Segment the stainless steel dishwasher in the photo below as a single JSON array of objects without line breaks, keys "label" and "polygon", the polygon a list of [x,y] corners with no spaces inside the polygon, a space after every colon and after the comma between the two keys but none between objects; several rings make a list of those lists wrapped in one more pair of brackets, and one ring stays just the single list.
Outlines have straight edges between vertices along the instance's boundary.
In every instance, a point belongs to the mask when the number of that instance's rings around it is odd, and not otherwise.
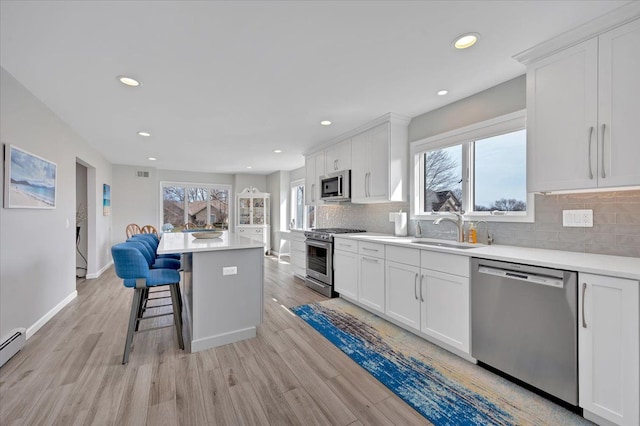
[{"label": "stainless steel dishwasher", "polygon": [[471,301],[472,319],[472,356],[483,363],[537,388],[573,406],[578,405],[577,273],[520,264],[473,258],[472,263]]}]

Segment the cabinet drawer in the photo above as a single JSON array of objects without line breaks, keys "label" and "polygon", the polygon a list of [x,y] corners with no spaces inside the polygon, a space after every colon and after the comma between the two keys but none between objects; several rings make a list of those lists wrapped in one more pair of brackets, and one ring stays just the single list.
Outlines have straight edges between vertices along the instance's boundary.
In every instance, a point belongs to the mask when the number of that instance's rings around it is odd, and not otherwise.
[{"label": "cabinet drawer", "polygon": [[420,250],[416,249],[387,245],[385,258],[386,260],[414,266],[420,266]]},{"label": "cabinet drawer", "polygon": [[358,253],[358,241],[349,239],[341,238],[334,238],[334,246],[335,250],[339,250],[354,253]]},{"label": "cabinet drawer", "polygon": [[442,253],[425,250],[421,250],[421,268],[438,271],[446,273],[465,277],[469,277],[470,273],[470,262],[469,258],[465,256]]},{"label": "cabinet drawer", "polygon": [[359,241],[358,244],[358,253],[362,255],[370,256],[371,257],[384,258],[385,248],[384,244],[374,243]]}]

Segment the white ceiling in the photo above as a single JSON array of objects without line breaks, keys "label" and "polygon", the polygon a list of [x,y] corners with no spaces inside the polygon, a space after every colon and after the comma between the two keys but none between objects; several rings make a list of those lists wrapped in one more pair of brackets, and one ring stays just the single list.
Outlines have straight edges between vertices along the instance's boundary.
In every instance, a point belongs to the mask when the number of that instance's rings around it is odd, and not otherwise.
[{"label": "white ceiling", "polygon": [[[270,173],[276,170],[290,170],[304,165],[303,152],[388,112],[414,117],[525,73],[525,68],[511,56],[629,2],[625,1],[260,1],[213,2],[197,1],[2,1],[0,13],[0,64],[112,163],[222,173]],[[466,51],[456,51],[450,46],[455,36],[470,31],[481,33],[479,44]],[[116,75],[133,75],[143,83],[139,88],[128,88],[117,82]],[[152,132],[150,139],[136,136],[139,129]],[[325,118],[335,123],[327,128],[318,124]],[[435,95],[441,88],[450,91],[445,97]],[[148,156],[158,157],[156,162],[147,161]],[[282,155],[271,152],[282,148]]]}]

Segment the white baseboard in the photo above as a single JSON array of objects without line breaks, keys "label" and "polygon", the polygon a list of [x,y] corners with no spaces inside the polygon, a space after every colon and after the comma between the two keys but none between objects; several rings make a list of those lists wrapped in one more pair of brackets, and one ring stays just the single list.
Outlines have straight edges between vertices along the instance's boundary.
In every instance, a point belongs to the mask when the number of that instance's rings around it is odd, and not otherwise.
[{"label": "white baseboard", "polygon": [[85,278],[90,279],[94,279],[100,277],[112,264],[113,266],[113,260],[112,260],[109,262],[102,268],[96,273],[88,274],[86,274]]},{"label": "white baseboard", "polygon": [[247,339],[256,337],[256,326],[245,328],[229,332],[194,340],[191,341],[191,353],[194,353],[203,350]]},{"label": "white baseboard", "polygon": [[57,305],[34,323],[31,327],[27,328],[26,333],[26,339],[28,339],[32,336],[54,316],[61,310],[70,302],[77,297],[77,291],[74,291],[66,297]]}]

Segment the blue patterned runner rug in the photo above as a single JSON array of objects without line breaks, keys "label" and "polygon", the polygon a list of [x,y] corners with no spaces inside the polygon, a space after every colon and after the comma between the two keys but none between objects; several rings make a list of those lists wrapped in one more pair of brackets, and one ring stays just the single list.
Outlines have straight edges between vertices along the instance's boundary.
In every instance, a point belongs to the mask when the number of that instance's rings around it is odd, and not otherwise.
[{"label": "blue patterned runner rug", "polygon": [[500,377],[454,355],[388,322],[341,299],[333,299],[323,302],[295,307],[290,309],[402,399],[435,425],[587,425],[591,423],[569,411]]}]

